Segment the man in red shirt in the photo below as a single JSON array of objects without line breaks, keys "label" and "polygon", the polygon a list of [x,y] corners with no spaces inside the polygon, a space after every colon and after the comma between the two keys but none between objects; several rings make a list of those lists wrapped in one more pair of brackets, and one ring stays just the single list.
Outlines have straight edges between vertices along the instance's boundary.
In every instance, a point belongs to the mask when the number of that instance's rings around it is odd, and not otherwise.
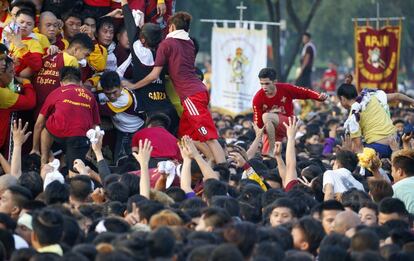
[{"label": "man in red shirt", "polygon": [[167,131],[171,121],[168,116],[162,113],[158,113],[151,116],[147,120],[146,125],[147,127],[136,132],[132,139],[132,151],[138,152],[139,145],[139,141],[147,139],[150,140],[153,147],[151,154],[151,158],[149,164],[149,168],[156,168],[159,161],[172,160],[181,160],[181,156],[179,148],[177,144],[177,138]]},{"label": "man in red shirt", "polygon": [[336,68],[336,64],[332,62],[331,61],[328,65],[328,69],[326,69],[323,75],[322,80],[322,89],[326,91],[327,93],[331,94],[335,94],[336,90],[336,85],[337,79],[338,77]]},{"label": "man in red shirt", "polygon": [[180,98],[184,110],[180,120],[178,133],[180,137],[187,135],[198,142],[200,150],[207,148],[212,154],[216,163],[223,163],[226,161],[224,151],[217,140],[218,134],[208,108],[209,99],[209,95],[206,87],[203,83],[197,76],[195,68],[195,46],[188,33],[192,16],[185,12],[178,12],[169,19],[169,33],[164,41],[162,41],[157,50],[154,68],[144,79],[134,84],[129,82],[123,81],[124,86],[130,89],[138,89],[143,87],[158,79],[163,67],[167,65],[169,74],[175,89]]},{"label": "man in red shirt", "polygon": [[42,164],[47,164],[51,145],[55,141],[61,144],[66,154],[66,162],[68,169],[73,170],[73,160],[78,159],[85,160],[85,156],[90,147],[90,142],[86,135],[88,130],[100,124],[99,110],[98,105],[92,93],[85,88],[81,87],[81,74],[78,68],[65,66],[60,72],[61,86],[49,94],[38,116],[35,128],[39,128],[45,127],[41,134],[41,156]]},{"label": "man in red shirt", "polygon": [[326,94],[313,91],[312,90],[286,83],[277,83],[276,76],[276,71],[272,68],[265,68],[260,71],[258,76],[260,81],[261,89],[256,94],[253,100],[254,122],[260,128],[265,127],[269,144],[269,148],[268,151],[262,151],[272,157],[274,151],[275,141],[281,141],[286,135],[286,129],[283,123],[287,123],[290,116],[294,116],[293,99],[311,99],[319,101],[323,101],[327,98]]}]

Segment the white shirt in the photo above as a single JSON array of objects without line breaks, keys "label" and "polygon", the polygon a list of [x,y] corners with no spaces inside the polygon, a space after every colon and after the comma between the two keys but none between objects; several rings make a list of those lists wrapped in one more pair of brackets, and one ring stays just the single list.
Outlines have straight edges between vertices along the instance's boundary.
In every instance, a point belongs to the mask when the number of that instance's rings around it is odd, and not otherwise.
[{"label": "white shirt", "polygon": [[325,188],[326,184],[331,184],[333,187],[333,192],[336,193],[342,193],[351,189],[352,188],[356,188],[356,189],[364,191],[363,185],[353,177],[351,172],[349,170],[344,168],[340,168],[340,169],[326,171],[323,176],[323,192],[325,192]]}]

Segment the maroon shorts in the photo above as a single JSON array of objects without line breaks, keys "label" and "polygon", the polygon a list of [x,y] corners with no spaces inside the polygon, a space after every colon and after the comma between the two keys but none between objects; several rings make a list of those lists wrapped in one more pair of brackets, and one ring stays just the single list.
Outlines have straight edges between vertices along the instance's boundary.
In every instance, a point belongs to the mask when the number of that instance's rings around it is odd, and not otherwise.
[{"label": "maroon shorts", "polygon": [[[276,129],[275,130],[275,141],[283,141],[283,140],[286,136],[286,129],[283,123],[289,124],[288,118],[289,120],[289,117],[284,115],[278,114],[279,119],[279,123]],[[267,154],[269,149],[269,142],[267,134],[264,134],[262,139],[263,145],[262,150],[262,154]]]},{"label": "maroon shorts", "polygon": [[206,92],[201,92],[194,95],[188,97],[181,101],[183,108],[183,113],[180,119],[178,133],[179,137],[186,135],[190,136],[194,140],[204,142],[208,140],[217,139],[218,135],[215,125],[210,112],[208,109],[209,97],[207,90]]}]

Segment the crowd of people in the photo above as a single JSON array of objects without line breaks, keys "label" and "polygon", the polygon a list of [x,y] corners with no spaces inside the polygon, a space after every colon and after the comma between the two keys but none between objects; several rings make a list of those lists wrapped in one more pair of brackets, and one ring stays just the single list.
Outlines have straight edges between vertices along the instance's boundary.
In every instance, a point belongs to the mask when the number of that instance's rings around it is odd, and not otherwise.
[{"label": "crowd of people", "polygon": [[202,81],[202,72],[194,66],[198,50],[197,41],[189,36],[192,15],[185,12],[175,12],[173,0],[92,0],[74,1],[0,0],[0,167],[0,260],[195,260],[318,260],[322,261],[373,260],[414,260],[413,216],[414,212],[414,122],[413,99],[401,93],[386,93],[380,90],[358,90],[349,74],[343,83],[336,84],[337,74],[333,63],[323,77],[321,93],[311,89],[311,69],[316,51],[309,34],[305,34],[301,65],[302,72],[296,84],[280,83],[274,68],[264,68],[256,73],[261,87],[252,100],[252,114],[232,116],[209,111],[209,92]]}]

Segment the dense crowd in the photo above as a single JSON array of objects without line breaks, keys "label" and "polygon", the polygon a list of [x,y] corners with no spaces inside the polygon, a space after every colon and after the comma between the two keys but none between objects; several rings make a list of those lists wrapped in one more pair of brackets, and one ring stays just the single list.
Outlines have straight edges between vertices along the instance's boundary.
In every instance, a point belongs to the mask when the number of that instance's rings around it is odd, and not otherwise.
[{"label": "dense crowd", "polygon": [[[347,75],[343,83],[337,83],[336,67],[331,63],[321,82],[322,94],[308,88],[278,82],[275,69],[265,67],[257,73],[261,88],[252,100],[252,114],[234,116],[208,111],[208,90],[202,82],[203,73],[195,67],[195,58],[198,52],[197,41],[189,36],[191,17],[188,13],[174,11],[174,0],[92,0],[76,1],[0,0],[0,167],[0,260],[190,260],[318,260],[322,261],[369,260],[414,260],[413,216],[414,212],[414,153],[412,149],[414,133],[414,100],[401,93],[386,93],[379,90],[359,90],[352,83],[352,76]],[[308,53],[313,61],[315,47],[309,44],[310,34],[306,34],[304,57]],[[310,82],[310,71],[306,77],[301,82]],[[309,69],[309,56],[304,67]]]}]

